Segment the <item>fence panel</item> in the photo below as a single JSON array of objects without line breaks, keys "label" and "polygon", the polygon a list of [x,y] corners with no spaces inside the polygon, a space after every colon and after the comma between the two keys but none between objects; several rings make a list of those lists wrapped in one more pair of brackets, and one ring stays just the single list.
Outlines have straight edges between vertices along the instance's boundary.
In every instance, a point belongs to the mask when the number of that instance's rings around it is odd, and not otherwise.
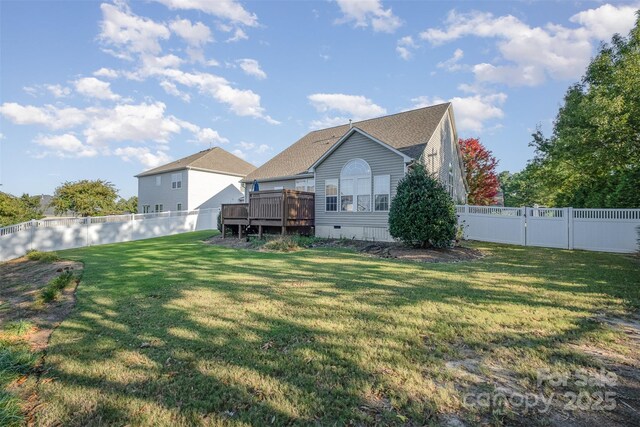
[{"label": "fence panel", "polygon": [[526,222],[526,246],[533,246],[569,249],[569,244],[568,209],[556,208],[526,208],[527,215]]},{"label": "fence panel", "polygon": [[456,212],[465,231],[465,238],[482,241],[544,247],[576,249],[623,253],[631,253],[639,250],[637,229],[640,225],[640,209],[584,209],[562,208],[511,208],[468,206],[456,206]]},{"label": "fence panel", "polygon": [[524,213],[522,208],[507,208],[475,206],[463,206],[463,213],[458,210],[460,221],[464,228],[465,238],[475,240],[500,243],[525,245],[525,240]]},{"label": "fence panel", "polygon": [[198,230],[208,230],[217,228],[217,217],[219,210],[214,208],[195,211],[166,212],[150,214],[118,215],[103,217],[58,219],[31,221],[0,229],[0,261],[10,260],[25,255],[28,250],[52,251],[144,239]]},{"label": "fence panel", "polygon": [[622,252],[631,253],[638,250],[638,236],[636,228],[640,226],[640,209],[573,209],[573,248],[578,249],[609,252]]}]

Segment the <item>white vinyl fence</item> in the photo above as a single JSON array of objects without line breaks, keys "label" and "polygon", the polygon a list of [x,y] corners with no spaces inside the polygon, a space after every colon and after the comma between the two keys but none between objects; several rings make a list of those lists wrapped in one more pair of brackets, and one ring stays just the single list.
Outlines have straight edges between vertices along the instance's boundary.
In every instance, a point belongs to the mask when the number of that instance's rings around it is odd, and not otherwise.
[{"label": "white vinyl fence", "polygon": [[5,261],[25,255],[28,250],[51,251],[144,239],[200,230],[216,229],[219,209],[203,209],[194,211],[183,211],[142,214],[134,214],[79,218],[34,220],[6,227],[0,229],[0,261]]},{"label": "white vinyl fence", "polygon": [[585,209],[563,208],[533,208],[529,207],[511,208],[480,206],[458,205],[456,209],[459,220],[464,229],[465,239],[530,246],[626,253],[638,251],[638,235],[636,230],[640,225],[640,209]]}]

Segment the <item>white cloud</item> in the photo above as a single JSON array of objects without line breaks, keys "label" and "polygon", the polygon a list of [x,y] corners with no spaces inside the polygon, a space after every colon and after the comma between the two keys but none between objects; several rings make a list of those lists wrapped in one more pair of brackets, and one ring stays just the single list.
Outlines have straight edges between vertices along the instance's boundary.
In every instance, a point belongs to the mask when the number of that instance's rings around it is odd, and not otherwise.
[{"label": "white cloud", "polygon": [[[507,94],[501,93],[483,94],[477,94],[465,97],[454,97],[449,100],[453,105],[457,128],[461,131],[474,132],[479,133],[485,130],[485,122],[504,118],[504,112],[501,107],[507,99]],[[414,109],[442,103],[447,101],[440,98],[433,98],[423,96],[412,99]]]},{"label": "white cloud", "polygon": [[273,119],[265,113],[265,109],[260,104],[261,99],[259,95],[250,90],[243,90],[235,88],[224,78],[213,74],[200,72],[190,73],[175,69],[167,69],[162,72],[162,75],[176,83],[189,87],[195,87],[201,92],[209,95],[220,102],[227,105],[236,114],[240,116],[248,116],[261,118],[272,124],[279,124],[279,122]]},{"label": "white cloud", "polygon": [[571,22],[580,24],[591,36],[601,40],[606,40],[616,33],[624,35],[634,26],[636,17],[635,14],[639,6],[621,5],[617,7],[610,4],[605,4],[595,9],[591,9],[577,13],[569,19]]},{"label": "white cloud", "polygon": [[126,161],[130,161],[134,159],[138,161],[148,168],[153,168],[169,162],[171,159],[167,153],[163,151],[156,151],[154,154],[148,147],[133,147],[129,146],[127,147],[117,148],[113,153]]},{"label": "white cloud", "polygon": [[190,102],[190,94],[180,91],[174,83],[164,80],[159,83],[165,92],[169,94],[180,98],[186,102]]},{"label": "white cloud", "polygon": [[92,145],[98,145],[112,141],[153,141],[161,143],[168,143],[171,135],[180,132],[181,127],[173,118],[164,116],[166,105],[160,102],[150,104],[144,103],[138,104],[118,105],[112,109],[103,110],[90,121],[89,125],[84,131],[87,142]]},{"label": "white cloud", "polygon": [[87,113],[83,110],[75,108],[59,108],[52,105],[46,105],[42,107],[38,107],[29,105],[22,105],[15,103],[3,103],[0,107],[0,113],[13,123],[21,125],[41,125],[53,129],[62,129],[75,127],[87,121]]},{"label": "white cloud", "polygon": [[40,146],[46,148],[51,153],[59,157],[92,157],[97,155],[98,151],[96,148],[85,145],[73,134],[66,133],[61,135],[51,135],[47,136],[41,135],[35,138],[34,142]]},{"label": "white cloud", "polygon": [[628,6],[614,6],[607,4],[595,9],[590,9],[574,15],[570,20],[583,26],[573,29],[560,25],[549,23],[543,27],[531,27],[512,15],[496,17],[490,13],[474,12],[460,14],[452,10],[445,19],[445,29],[430,28],[420,34],[421,38],[434,45],[438,45],[468,36],[497,39],[496,45],[501,56],[496,63],[477,63],[472,69],[477,80],[481,82],[504,83],[514,86],[522,85],[533,86],[543,83],[548,77],[561,80],[577,79],[583,72],[592,54],[593,42],[603,39],[607,39],[615,33],[627,33],[633,26],[635,8]]},{"label": "white cloud", "polygon": [[228,43],[241,41],[242,40],[248,40],[248,36],[245,31],[240,28],[236,28],[234,32],[234,35],[226,40]]},{"label": "white cloud", "polygon": [[118,71],[111,69],[103,67],[94,72],[93,75],[97,77],[112,78],[117,78],[119,75]]},{"label": "white cloud", "polygon": [[[161,52],[161,48],[159,40],[165,40],[169,38],[171,33],[168,28],[164,25],[147,18],[138,16],[133,14],[125,3],[119,3],[116,5],[105,3],[100,5],[103,15],[103,19],[101,23],[101,31],[99,38],[106,44],[125,49],[130,52],[137,53],[141,53],[145,52],[153,54],[157,54]],[[126,53],[120,55],[126,57]],[[110,52],[117,54],[117,51]]]},{"label": "white cloud", "polygon": [[391,8],[384,9],[380,0],[336,0],[343,14],[342,18],[335,22],[340,23],[353,22],[356,27],[366,27],[371,26],[375,32],[383,32],[392,33],[402,25],[402,21],[398,17],[394,15]]},{"label": "white cloud", "polygon": [[417,44],[413,40],[412,36],[405,36],[397,41],[396,51],[403,60],[409,60],[413,56],[412,49],[417,48]]},{"label": "white cloud", "polygon": [[262,70],[258,61],[254,59],[244,58],[246,59],[240,59],[236,61],[239,65],[242,70],[248,75],[253,76],[259,79],[263,79],[267,78],[267,74]]},{"label": "white cloud", "polygon": [[47,84],[49,85],[45,85],[45,87],[54,97],[59,98],[66,97],[70,95],[71,91],[71,89],[67,87],[63,87],[62,85],[58,84]]},{"label": "white cloud", "polygon": [[[311,129],[318,129],[336,126],[348,123],[349,119],[356,121],[362,120],[386,114],[386,109],[374,103],[369,99],[363,96],[340,94],[328,94],[319,93],[308,96],[309,101],[318,112],[325,113],[325,116],[310,123]],[[338,114],[329,115],[330,112],[334,112]]]},{"label": "white cloud", "polygon": [[121,97],[111,91],[110,84],[111,83],[102,81],[94,77],[87,77],[76,80],[74,83],[77,92],[87,97],[105,100],[113,100],[111,101],[119,100]]},{"label": "white cloud", "polygon": [[216,131],[212,129],[208,128],[203,128],[198,130],[195,134],[195,138],[198,143],[207,144],[225,144],[230,143],[228,139],[223,137]]},{"label": "white cloud", "polygon": [[240,158],[244,160],[246,160],[247,156],[247,154],[240,149],[235,149],[231,151],[231,153]]},{"label": "white cloud", "polygon": [[185,40],[189,45],[197,47],[201,46],[213,40],[210,29],[204,24],[200,22],[193,24],[187,19],[177,19],[172,21],[169,26],[171,30]]},{"label": "white cloud", "polygon": [[307,96],[313,107],[319,112],[326,113],[324,112],[335,111],[351,115],[354,120],[360,120],[386,114],[386,109],[377,105],[371,100],[363,96],[342,94],[338,93],[333,94],[321,93],[317,93]]},{"label": "white cloud", "polygon": [[456,49],[452,57],[444,61],[438,63],[436,67],[445,69],[448,71],[456,71],[461,69],[462,67],[458,62],[463,58],[464,54],[463,49]]},{"label": "white cloud", "polygon": [[247,11],[243,6],[234,0],[154,0],[163,4],[173,10],[198,10],[205,13],[237,23],[249,26],[258,26],[258,20],[256,15]]}]

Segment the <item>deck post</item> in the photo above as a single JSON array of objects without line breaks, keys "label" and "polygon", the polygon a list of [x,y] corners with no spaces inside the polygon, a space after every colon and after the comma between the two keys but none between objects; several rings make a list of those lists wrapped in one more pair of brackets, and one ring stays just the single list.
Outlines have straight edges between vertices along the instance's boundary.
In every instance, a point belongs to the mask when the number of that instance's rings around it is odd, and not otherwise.
[{"label": "deck post", "polygon": [[258,228],[259,232],[259,239],[262,239],[263,235],[263,226],[261,225],[260,224]]},{"label": "deck post", "polygon": [[285,236],[286,234],[286,226],[283,225],[281,228],[282,228],[281,232],[282,236]]},{"label": "deck post", "polygon": [[225,225],[223,222],[222,227],[222,236],[223,240],[225,237],[225,233],[226,235],[225,230],[226,232],[225,228]]},{"label": "deck post", "polygon": [[239,239],[242,239],[242,225],[238,225],[238,231]]}]

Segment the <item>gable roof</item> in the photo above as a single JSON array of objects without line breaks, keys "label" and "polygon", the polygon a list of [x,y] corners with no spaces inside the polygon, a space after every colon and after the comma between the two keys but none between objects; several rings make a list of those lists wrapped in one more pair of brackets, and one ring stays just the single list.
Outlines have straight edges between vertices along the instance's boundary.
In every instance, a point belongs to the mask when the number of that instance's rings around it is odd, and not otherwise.
[{"label": "gable roof", "polygon": [[[450,106],[450,102],[403,112],[377,118],[355,122],[351,125],[358,128],[378,140],[397,150],[408,157],[416,158],[421,155],[427,143]],[[303,137],[260,167],[246,176],[244,181],[265,180],[281,177],[291,177],[305,173],[351,129],[349,124],[339,126],[313,131]]]},{"label": "gable roof", "polygon": [[187,169],[192,169],[213,172],[230,175],[241,176],[245,176],[256,169],[255,166],[219,147],[213,147],[155,168],[136,175],[137,178],[166,172]]},{"label": "gable roof", "polygon": [[314,172],[315,168],[318,166],[328,157],[343,143],[356,132],[370,139],[380,145],[397,154],[401,157],[407,162],[408,162],[414,159],[407,155],[363,131],[357,127],[354,126],[346,133],[328,150],[317,160],[310,166],[309,171]]}]

